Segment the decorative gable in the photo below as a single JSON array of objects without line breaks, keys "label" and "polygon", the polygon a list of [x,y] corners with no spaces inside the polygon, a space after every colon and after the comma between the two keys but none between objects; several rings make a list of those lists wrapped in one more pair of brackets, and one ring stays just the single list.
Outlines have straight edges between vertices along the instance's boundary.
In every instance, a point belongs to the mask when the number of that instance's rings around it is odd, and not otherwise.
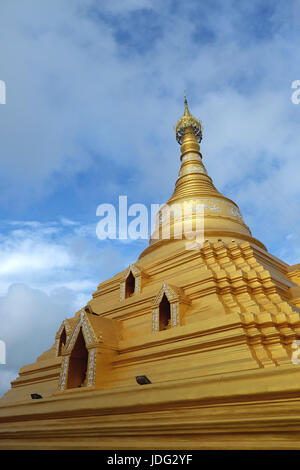
[{"label": "decorative gable", "polygon": [[155,332],[159,331],[160,319],[159,317],[160,313],[160,306],[164,296],[165,295],[170,305],[170,327],[176,327],[182,324],[183,311],[184,311],[186,305],[190,304],[190,301],[181,288],[179,288],[173,285],[167,284],[164,282],[154,301],[152,305],[152,331]]},{"label": "decorative gable", "polygon": [[63,355],[62,368],[61,372],[59,388],[63,391],[67,385],[67,381],[70,357],[78,336],[81,328],[85,342],[86,346],[89,352],[88,363],[88,367],[87,376],[88,374],[87,385],[89,387],[95,385],[96,375],[96,362],[98,343],[96,336],[93,330],[92,326],[86,313],[83,309],[73,331],[70,336],[65,348]]},{"label": "decorative gable", "polygon": [[134,290],[131,295],[137,295],[141,293],[142,285],[144,280],[149,277],[137,264],[133,264],[128,267],[128,268],[123,275],[120,282],[120,300],[123,301],[126,297],[126,282],[127,282],[130,275],[134,276]]}]

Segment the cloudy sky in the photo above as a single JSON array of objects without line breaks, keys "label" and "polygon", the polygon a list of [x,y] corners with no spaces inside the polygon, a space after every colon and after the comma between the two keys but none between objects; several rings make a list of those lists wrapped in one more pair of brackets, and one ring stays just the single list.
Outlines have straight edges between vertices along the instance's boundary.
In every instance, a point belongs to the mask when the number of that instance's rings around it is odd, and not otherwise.
[{"label": "cloudy sky", "polygon": [[98,283],[133,263],[146,244],[144,240],[133,242],[99,241],[96,236],[96,208],[101,203],[116,203],[119,195],[127,195],[130,203],[164,203],[172,194],[179,167],[179,148],[174,137],[174,125],[183,112],[183,89],[187,90],[191,112],[203,121],[204,133],[201,149],[206,167],[218,189],[238,203],[253,235],[263,241],[271,252],[292,265],[300,260],[300,131],[300,106],[292,103],[292,81],[299,80],[300,6],[298,1],[270,0],[189,0],[185,2],[174,0],[22,0],[1,0],[0,12],[0,80],[5,81],[7,90],[6,105],[0,105],[0,338],[7,344],[7,365],[0,365],[0,394],[4,393],[22,365],[32,362],[51,345],[62,320],[70,316],[88,300]]}]

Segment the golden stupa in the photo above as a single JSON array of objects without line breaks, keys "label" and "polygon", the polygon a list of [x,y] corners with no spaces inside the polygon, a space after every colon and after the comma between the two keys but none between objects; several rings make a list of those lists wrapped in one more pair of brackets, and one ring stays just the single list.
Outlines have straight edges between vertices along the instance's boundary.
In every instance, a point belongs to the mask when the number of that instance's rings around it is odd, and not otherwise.
[{"label": "golden stupa", "polygon": [[[22,367],[11,388],[0,401],[0,449],[300,449],[300,367],[296,340],[300,337],[300,264],[291,266],[270,254],[261,242],[253,238],[236,204],[217,191],[203,164],[199,145],[202,138],[202,124],[190,114],[185,97],[185,113],[176,125],[176,137],[181,147],[181,166],[174,192],[168,203],[183,208],[181,215],[169,219],[170,238],[162,237],[163,209],[159,212],[156,226],[149,243],[135,264],[99,285],[88,304],[60,326],[51,349],[43,353],[35,363]],[[175,237],[176,227],[183,219],[187,203],[194,207],[201,205],[204,217],[204,241],[198,249],[186,249],[187,239]]]}]

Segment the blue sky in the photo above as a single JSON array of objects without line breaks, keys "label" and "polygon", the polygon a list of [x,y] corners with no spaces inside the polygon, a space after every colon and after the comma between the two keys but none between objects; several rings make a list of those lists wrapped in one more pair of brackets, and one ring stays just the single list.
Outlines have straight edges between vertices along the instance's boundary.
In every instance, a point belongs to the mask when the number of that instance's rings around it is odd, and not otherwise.
[{"label": "blue sky", "polygon": [[173,126],[183,111],[183,89],[187,91],[191,111],[203,121],[204,131],[201,149],[206,167],[218,189],[237,202],[254,236],[263,241],[271,252],[291,264],[299,262],[300,157],[300,106],[291,102],[291,83],[299,78],[300,3],[296,1],[270,0],[234,1],[113,0],[109,2],[90,0],[22,0],[3,0],[1,4],[0,29],[0,79],[5,81],[7,89],[7,105],[0,105],[0,320],[0,338],[7,342],[7,366],[0,365],[0,393],[5,391],[21,366],[32,361],[51,345],[62,320],[71,315],[90,298],[98,283],[120,271],[136,260],[147,242],[100,242],[96,237],[96,209],[99,203],[116,203],[118,195],[128,195],[129,203],[164,203],[172,194],[179,167],[179,147],[175,139]]}]

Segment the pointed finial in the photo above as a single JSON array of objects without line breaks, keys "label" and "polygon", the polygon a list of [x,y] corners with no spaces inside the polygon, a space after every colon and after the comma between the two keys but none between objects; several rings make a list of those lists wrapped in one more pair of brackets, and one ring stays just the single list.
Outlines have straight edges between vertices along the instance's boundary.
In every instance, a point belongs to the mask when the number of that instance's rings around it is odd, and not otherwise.
[{"label": "pointed finial", "polygon": [[187,101],[186,90],[184,90],[184,96],[185,110],[184,115],[188,115],[190,114],[189,112],[188,105]]},{"label": "pointed finial", "polygon": [[193,117],[190,113],[188,106],[186,94],[186,90],[184,90],[184,97],[185,109],[183,117],[177,122],[176,128],[175,133],[176,131],[176,138],[179,144],[183,143],[182,142],[183,133],[186,128],[191,127],[193,128],[195,135],[199,143],[201,142],[202,138],[202,125],[201,121]]}]

